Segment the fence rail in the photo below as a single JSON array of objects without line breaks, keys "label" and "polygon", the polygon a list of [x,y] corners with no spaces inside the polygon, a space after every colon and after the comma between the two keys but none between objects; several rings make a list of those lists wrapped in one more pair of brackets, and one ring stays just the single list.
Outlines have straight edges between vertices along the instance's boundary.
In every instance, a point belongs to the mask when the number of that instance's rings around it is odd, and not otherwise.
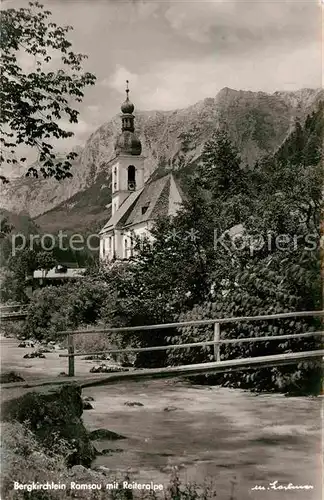
[{"label": "fence rail", "polygon": [[252,321],[258,320],[285,319],[297,317],[304,317],[315,316],[319,317],[324,316],[324,310],[320,311],[311,311],[293,312],[264,315],[258,316],[236,317],[221,318],[208,320],[199,320],[183,322],[161,324],[137,326],[133,327],[125,327],[111,328],[107,327],[103,328],[74,330],[68,330],[57,332],[60,334],[81,334],[104,333],[118,333],[132,331],[137,331],[154,330],[194,326],[211,325],[216,323],[220,324],[237,322]]},{"label": "fence rail", "polygon": [[1,305],[0,307],[0,311],[10,309],[19,309],[21,308],[21,304],[13,304],[9,305]]},{"label": "fence rail", "polygon": [[[214,356],[217,366],[225,363],[235,366],[242,366],[246,367],[246,363],[256,365],[250,361],[255,359],[261,359],[261,357],[249,358],[242,358],[250,360],[244,363],[237,363],[243,359],[239,359],[228,361],[221,361],[220,346],[226,344],[235,344],[247,342],[255,342],[268,341],[320,336],[324,335],[324,331],[317,331],[293,334],[253,337],[246,337],[234,339],[221,339],[220,325],[229,323],[251,321],[258,321],[293,318],[298,317],[320,317],[324,316],[324,311],[303,311],[254,316],[222,318],[155,325],[147,325],[132,327],[111,328],[79,330],[71,330],[60,332],[60,334],[66,334],[68,338],[68,354],[61,354],[60,357],[68,357],[68,374],[70,377],[75,376],[75,358],[79,356],[90,355],[97,355],[111,353],[124,353],[194,348],[195,347],[214,346]],[[81,334],[105,333],[140,332],[144,331],[186,327],[191,326],[200,326],[202,325],[214,325],[214,336],[212,341],[208,341],[185,344],[174,344],[159,346],[137,348],[113,349],[97,352],[75,352],[74,335]],[[267,366],[267,361],[273,363],[277,361],[282,362],[289,359],[290,362],[317,357],[323,357],[324,350],[319,350],[315,351],[290,353],[268,356],[262,356],[262,362],[263,366]],[[206,372],[207,366],[211,363],[199,363],[201,373]],[[185,368],[187,365],[176,367],[177,369]]]},{"label": "fence rail", "polygon": [[26,318],[27,316],[27,314],[23,312],[13,312],[11,313],[1,313],[0,316],[0,322],[5,321],[22,320]]},{"label": "fence rail", "polygon": [[324,354],[324,350],[318,350],[296,353],[291,353],[275,355],[262,356],[251,358],[243,358],[232,360],[199,364],[168,367],[165,368],[132,370],[132,371],[103,374],[99,377],[94,376],[79,382],[82,388],[128,380],[133,381],[146,379],[165,378],[180,376],[191,376],[210,373],[222,373],[228,371],[233,372],[261,368],[266,366],[270,367],[293,364],[308,360],[320,359]]},{"label": "fence rail", "polygon": [[2,305],[0,305],[0,321],[6,321],[6,320],[10,321],[18,319],[18,320],[23,319],[24,319],[28,316],[24,310],[24,305],[19,303],[18,304]]}]

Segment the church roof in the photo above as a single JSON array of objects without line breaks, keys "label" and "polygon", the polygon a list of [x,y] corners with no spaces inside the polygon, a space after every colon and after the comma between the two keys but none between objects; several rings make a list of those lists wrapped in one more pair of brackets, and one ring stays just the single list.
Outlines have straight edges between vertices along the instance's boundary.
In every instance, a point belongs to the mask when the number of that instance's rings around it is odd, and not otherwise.
[{"label": "church roof", "polygon": [[170,183],[170,174],[147,184],[144,188],[141,194],[137,200],[125,223],[125,226],[133,225],[156,218],[158,216],[167,215],[168,210]]},{"label": "church roof", "polygon": [[115,213],[111,217],[103,228],[99,234],[102,234],[115,227],[124,219],[125,215],[128,215],[129,211],[132,207],[137,199],[140,195],[144,188],[137,191],[131,193],[126,199]]},{"label": "church roof", "polygon": [[162,216],[173,215],[177,210],[182,197],[182,192],[172,174],[170,173],[162,177],[149,182],[140,190],[130,194],[100,232],[100,234],[104,233],[114,228],[129,228],[140,223],[155,219]]}]

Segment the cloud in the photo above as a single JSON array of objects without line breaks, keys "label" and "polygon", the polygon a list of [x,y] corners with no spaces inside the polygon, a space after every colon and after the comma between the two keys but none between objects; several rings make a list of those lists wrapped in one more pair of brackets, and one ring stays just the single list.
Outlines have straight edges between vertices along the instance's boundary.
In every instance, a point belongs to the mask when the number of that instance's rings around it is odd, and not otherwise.
[{"label": "cloud", "polygon": [[73,132],[74,134],[72,137],[61,140],[52,139],[51,142],[58,150],[64,150],[66,151],[78,145],[82,145],[85,143],[89,136],[95,129],[97,125],[84,114],[83,113],[84,119],[79,119],[78,124],[70,123],[68,119],[63,119],[58,122],[58,124],[63,130]]},{"label": "cloud", "polygon": [[100,110],[100,109],[99,105],[88,105],[86,108],[89,112],[93,114],[97,114]]},{"label": "cloud", "polygon": [[[186,2],[180,1],[172,4],[166,11],[165,14],[166,19],[174,30],[185,36],[195,41],[202,43],[208,42],[210,40],[209,33],[211,27],[217,24],[214,17],[218,7],[217,2],[206,2],[202,1],[198,2]],[[234,5],[233,3],[228,3],[230,7]]]},{"label": "cloud", "polygon": [[157,15],[157,11],[158,11],[160,7],[159,2],[155,1],[154,2],[150,1],[141,0],[136,2],[132,2],[133,5],[135,9],[136,15],[135,22],[139,20],[149,19],[151,16],[156,17]]},{"label": "cloud", "polygon": [[307,2],[279,0],[275,2],[267,0],[250,1],[242,0],[214,0],[189,2],[185,0],[180,0],[172,2],[164,14],[171,27],[181,35],[200,43],[207,43],[216,39],[222,40],[228,44],[229,42],[244,43],[246,39],[252,41],[279,37],[288,39],[292,36],[299,39],[306,34],[310,39],[314,34],[314,28],[320,30],[319,18],[320,14],[319,2],[315,0]]},{"label": "cloud", "polygon": [[115,70],[110,77],[101,81],[100,85],[110,88],[120,93],[124,93],[125,88],[126,84],[126,80],[129,80],[133,89],[137,87],[139,79],[139,75],[132,72],[127,69],[123,66],[117,64]]},{"label": "cloud", "polygon": [[139,76],[137,81],[136,96],[133,101],[138,109],[156,109],[167,110],[185,107],[207,97],[213,97],[224,87],[230,87],[237,90],[242,89],[256,91],[263,90],[270,93],[279,90],[294,90],[305,87],[321,87],[321,50],[316,42],[294,50],[281,51],[280,58],[269,48],[262,53],[252,58],[233,55],[232,57],[208,56],[198,61],[185,61],[181,60],[165,61],[152,66],[151,71]]}]

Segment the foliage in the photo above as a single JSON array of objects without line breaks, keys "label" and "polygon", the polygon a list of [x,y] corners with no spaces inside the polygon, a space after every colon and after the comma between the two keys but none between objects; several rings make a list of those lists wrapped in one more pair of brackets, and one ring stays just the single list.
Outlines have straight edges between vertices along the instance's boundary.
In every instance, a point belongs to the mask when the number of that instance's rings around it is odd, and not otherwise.
[{"label": "foliage", "polygon": [[[111,269],[101,269],[99,275],[102,280],[107,283],[108,291],[105,302],[103,304],[100,317],[104,323],[114,327],[133,326],[139,326],[145,324],[159,323],[169,321],[173,316],[172,306],[167,304],[167,288],[164,293],[156,294],[154,287],[153,274],[146,275],[141,266],[135,263],[127,264],[122,263],[114,265]],[[164,333],[157,330],[153,331],[147,330],[139,333],[110,334],[110,341],[121,347],[126,347],[130,342],[133,346],[140,347],[144,347],[147,345],[159,345],[163,343]],[[150,353],[149,360],[150,366],[163,364],[163,356]],[[138,355],[136,364],[141,364],[142,356]],[[142,281],[146,278],[145,282]]]},{"label": "foliage", "polygon": [[[320,251],[319,245],[320,233],[320,215],[322,208],[321,186],[324,180],[318,153],[312,157],[300,147],[301,138],[308,135],[306,124],[304,130],[299,125],[276,157],[263,159],[250,174],[250,208],[244,220],[244,229],[235,241],[228,241],[228,258],[224,261],[228,274],[222,278],[216,259],[209,272],[215,277],[214,296],[211,300],[196,304],[191,311],[180,316],[181,321],[227,317],[268,314],[298,310],[316,310],[321,308]],[[262,390],[277,390],[301,393],[319,393],[321,388],[321,367],[315,363],[301,363],[296,366],[257,370],[250,372],[226,374],[217,378],[217,382]],[[256,337],[298,333],[319,330],[321,325],[317,318],[258,323],[241,323],[222,327],[222,338]],[[319,337],[310,338],[250,343],[222,346],[223,359],[228,359],[314,349],[320,346]],[[187,352],[170,352],[168,359],[172,364],[209,361],[214,359],[212,348],[191,349]],[[180,330],[173,342],[184,343],[212,339],[212,331],[204,327],[191,327]],[[318,136],[318,147],[314,150],[319,152],[320,136]]]},{"label": "foliage", "polygon": [[[71,42],[65,37],[72,28],[71,26],[60,27],[50,19],[51,14],[38,1],[29,3],[29,8],[11,9],[3,9],[0,14],[1,31],[0,94],[1,122],[1,163],[16,165],[25,162],[26,158],[16,158],[21,145],[38,149],[40,168],[34,165],[28,169],[27,174],[38,177],[39,172],[45,177],[55,176],[56,180],[71,176],[70,171],[71,161],[78,155],[74,152],[68,153],[65,160],[57,160],[50,140],[72,137],[73,133],[64,129],[61,122],[66,119],[71,123],[78,123],[78,112],[70,102],[81,102],[84,95],[84,88],[95,83],[95,77],[90,73],[82,71],[82,62],[87,56],[75,53],[71,49]],[[35,69],[25,72],[20,60],[23,53],[33,61]],[[55,70],[56,58],[60,59],[60,67]]]},{"label": "foliage", "polygon": [[51,340],[57,338],[57,332],[67,329],[67,319],[64,308],[65,303],[62,287],[48,286],[48,287],[34,291],[27,309],[27,316],[23,332],[26,336],[34,338],[38,340]]},{"label": "foliage", "polygon": [[7,235],[12,231],[13,227],[9,222],[7,217],[1,217],[0,222],[0,237],[1,239]]},{"label": "foliage", "polygon": [[[65,463],[66,447],[62,440],[57,448],[50,451],[46,450],[37,440],[35,435],[26,425],[16,422],[7,422],[2,424],[2,462],[3,466],[2,475],[2,493],[4,497],[13,500],[20,497],[15,493],[12,487],[13,481],[20,481],[23,483],[29,483],[35,480],[36,475],[44,479],[44,482],[52,480],[57,483],[59,477],[64,473],[66,467]],[[51,498],[60,498],[55,495]]]},{"label": "foliage", "polygon": [[1,297],[3,301],[13,300],[19,302],[27,302],[28,300],[26,293],[27,282],[26,279],[32,275],[35,270],[40,269],[48,270],[55,266],[56,262],[51,252],[42,251],[38,249],[32,250],[26,248],[19,251],[14,255],[11,255],[7,263],[7,268],[4,274],[1,290]]},{"label": "foliage", "polygon": [[[218,132],[206,145],[202,156],[203,160],[189,189],[190,195],[179,214],[172,219],[162,218],[157,221],[151,232],[154,238],[153,244],[145,240],[137,241],[135,247],[136,253],[132,260],[126,264],[116,265],[102,272],[102,277],[109,285],[111,289],[109,304],[103,311],[102,319],[114,326],[134,326],[174,322],[181,312],[188,311],[196,304],[208,299],[214,278],[210,271],[215,261],[219,262],[220,273],[226,276],[226,267],[223,260],[228,258],[225,250],[216,255],[213,248],[214,228],[222,226],[224,230],[241,221],[243,211],[240,208],[243,198],[244,175],[237,152],[230,142],[225,132]],[[130,342],[136,346],[160,345],[167,343],[166,336],[171,334],[165,330],[150,330],[140,333],[123,335],[122,346]],[[163,354],[159,352],[137,355],[137,364],[148,366],[156,366],[164,363]],[[206,186],[220,186],[212,197]],[[226,189],[232,194],[232,201],[226,203],[225,194]],[[219,202],[220,196],[223,202]]]},{"label": "foliage", "polygon": [[39,340],[49,340],[58,338],[58,332],[68,329],[82,327],[83,325],[92,324],[98,319],[99,313],[107,294],[105,285],[97,280],[90,278],[85,278],[77,281],[77,283],[68,283],[59,287],[53,286],[49,286],[34,291],[27,309],[27,317],[24,332],[28,337],[33,337]]}]

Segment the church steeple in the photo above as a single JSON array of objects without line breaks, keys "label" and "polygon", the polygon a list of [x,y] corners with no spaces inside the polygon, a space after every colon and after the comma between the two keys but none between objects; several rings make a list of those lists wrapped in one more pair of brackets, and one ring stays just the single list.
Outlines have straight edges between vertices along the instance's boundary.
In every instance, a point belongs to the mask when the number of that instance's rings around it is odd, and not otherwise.
[{"label": "church steeple", "polygon": [[129,82],[130,81],[126,80],[126,100],[122,103],[121,108],[122,113],[127,114],[132,114],[134,110],[134,106],[132,102],[130,102],[129,97],[129,88],[128,86]]},{"label": "church steeple", "polygon": [[121,113],[122,129],[116,140],[115,147],[116,156],[113,160],[112,166],[112,214],[114,214],[133,191],[141,190],[144,185],[144,158],[141,154],[142,150],[141,142],[134,132],[134,124],[135,116],[133,115],[134,107],[133,103],[129,99],[129,92],[128,81],[126,81],[126,99],[121,106]]},{"label": "church steeple", "polygon": [[116,155],[120,154],[141,155],[142,148],[140,140],[137,137],[134,132],[135,129],[134,124],[135,116],[133,115],[134,109],[134,105],[129,99],[129,88],[128,86],[129,82],[130,81],[126,80],[126,100],[122,103],[121,108],[122,113],[121,117],[122,121],[122,133],[118,137],[116,141],[115,148]]}]

